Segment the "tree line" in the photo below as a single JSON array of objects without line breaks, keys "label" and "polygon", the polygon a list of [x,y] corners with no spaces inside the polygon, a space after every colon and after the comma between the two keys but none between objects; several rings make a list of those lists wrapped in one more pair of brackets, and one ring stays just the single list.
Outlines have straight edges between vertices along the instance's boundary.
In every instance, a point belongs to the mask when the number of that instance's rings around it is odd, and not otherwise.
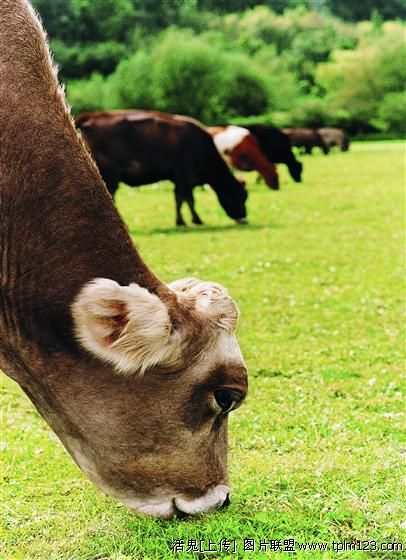
[{"label": "tree line", "polygon": [[360,2],[337,0],[271,0],[259,4],[253,0],[33,0],[44,21],[62,80],[66,82],[68,98],[75,113],[89,110],[140,107],[182,113],[199,119],[208,124],[235,121],[270,121],[281,126],[340,126],[352,133],[372,132],[403,133],[406,121],[405,77],[405,5],[403,0],[364,0]]}]

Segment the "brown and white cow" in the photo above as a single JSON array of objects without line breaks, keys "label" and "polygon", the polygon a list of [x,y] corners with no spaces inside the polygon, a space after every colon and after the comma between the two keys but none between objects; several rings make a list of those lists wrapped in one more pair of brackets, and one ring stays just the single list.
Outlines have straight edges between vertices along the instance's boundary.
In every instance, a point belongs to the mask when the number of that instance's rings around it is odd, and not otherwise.
[{"label": "brown and white cow", "polygon": [[219,152],[228,164],[237,169],[244,171],[257,171],[263,178],[268,186],[274,190],[279,190],[279,178],[275,164],[268,160],[262,151],[255,137],[246,128],[232,125],[227,126],[218,126],[208,127],[208,130],[213,137],[214,141]]},{"label": "brown and white cow", "polygon": [[302,178],[303,164],[297,160],[292,150],[290,139],[281,129],[269,124],[255,124],[245,124],[244,127],[248,129],[255,137],[262,151],[270,162],[277,163],[284,163],[288,168],[290,174],[295,182],[301,182]]},{"label": "brown and white cow", "polygon": [[0,368],[18,382],[80,467],[95,485],[133,510],[154,516],[170,517],[179,512],[190,514],[214,510],[227,503],[229,491],[227,468],[227,414],[242,402],[247,390],[247,372],[235,335],[238,313],[236,305],[221,285],[194,279],[177,280],[168,285],[156,277],[139,256],[95,166],[76,131],[51,62],[46,39],[36,15],[26,0],[1,0],[0,5],[0,213]]}]

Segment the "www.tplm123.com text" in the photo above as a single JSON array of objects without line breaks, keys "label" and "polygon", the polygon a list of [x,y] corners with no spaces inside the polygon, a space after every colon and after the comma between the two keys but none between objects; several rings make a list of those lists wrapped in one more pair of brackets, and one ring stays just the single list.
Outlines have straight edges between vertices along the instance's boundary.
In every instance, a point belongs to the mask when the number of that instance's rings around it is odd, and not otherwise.
[{"label": "www.tplm123.com text", "polygon": [[336,552],[349,551],[372,551],[400,552],[406,550],[405,544],[398,542],[384,542],[380,543],[373,540],[351,541],[333,541],[329,543],[323,542],[310,542],[312,543],[299,542],[292,538],[283,540],[273,539],[268,540],[264,539],[258,539],[246,538],[239,540],[234,540],[225,538],[218,541],[213,541],[210,539],[178,539],[171,543],[171,551],[179,553],[183,552],[202,553],[208,554],[213,553],[217,553],[233,554],[249,552],[263,552],[267,551],[280,552],[319,551],[332,551]]}]

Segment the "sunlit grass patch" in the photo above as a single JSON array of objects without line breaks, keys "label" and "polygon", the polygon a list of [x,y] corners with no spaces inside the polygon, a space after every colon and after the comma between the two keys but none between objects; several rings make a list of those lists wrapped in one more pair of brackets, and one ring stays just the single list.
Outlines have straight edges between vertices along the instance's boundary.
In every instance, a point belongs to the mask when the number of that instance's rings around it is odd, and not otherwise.
[{"label": "sunlit grass patch", "polygon": [[[118,206],[144,259],[166,282],[187,275],[224,282],[241,307],[239,337],[250,373],[250,391],[246,404],[230,418],[230,465],[233,493],[229,509],[194,519],[163,521],[137,517],[99,492],[86,480],[18,387],[6,377],[2,377],[1,473],[2,539],[1,559],[56,560],[198,558],[197,552],[171,552],[171,544],[178,539],[209,542],[237,541],[238,557],[291,559],[293,553],[267,550],[243,553],[243,538],[254,539],[258,548],[261,541],[296,539],[299,543],[356,541],[401,542],[405,498],[402,485],[404,410],[402,375],[404,368],[404,216],[402,191],[404,184],[404,144],[388,143],[353,145],[350,152],[304,157],[304,184],[295,185],[280,165],[282,191],[273,193],[249,174],[249,226],[239,227],[226,217],[211,190],[195,189],[197,207],[206,226],[175,229],[172,185],[132,189],[122,186],[118,194]],[[342,553],[341,558],[395,558],[400,553],[368,550]],[[333,550],[297,552],[296,558],[331,559],[339,557]],[[201,559],[224,557],[220,552],[200,555]]]}]

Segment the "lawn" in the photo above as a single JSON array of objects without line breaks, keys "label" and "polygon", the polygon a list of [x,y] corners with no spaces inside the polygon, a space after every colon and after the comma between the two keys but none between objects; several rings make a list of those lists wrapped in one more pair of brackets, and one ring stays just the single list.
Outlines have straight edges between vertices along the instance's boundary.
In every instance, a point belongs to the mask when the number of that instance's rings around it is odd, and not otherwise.
[{"label": "lawn", "polygon": [[[117,196],[118,207],[144,259],[166,281],[189,275],[224,282],[241,308],[239,339],[249,369],[250,387],[247,403],[230,417],[230,465],[232,489],[231,504],[226,510],[192,519],[166,521],[138,517],[92,487],[16,384],[2,376],[1,466],[2,560],[116,560],[218,558],[334,559],[401,558],[401,552],[386,551],[402,541],[406,551],[404,504],[402,493],[404,406],[401,389],[404,366],[404,221],[405,145],[399,142],[354,143],[349,152],[304,157],[304,183],[296,185],[280,165],[282,189],[277,193],[256,182],[254,173],[247,175],[249,190],[249,226],[236,226],[224,214],[211,191],[196,188],[197,208],[206,225],[174,229],[174,199],[170,185],[132,189],[122,186]],[[306,543],[327,544],[329,549],[304,552],[299,549]],[[333,542],[344,548],[358,541],[360,550],[336,553]],[[193,552],[194,541],[205,550],[216,545],[216,552]],[[180,548],[186,551],[170,551],[176,540]],[[287,550],[294,538],[296,554]],[[190,221],[186,206],[184,216]]]}]

